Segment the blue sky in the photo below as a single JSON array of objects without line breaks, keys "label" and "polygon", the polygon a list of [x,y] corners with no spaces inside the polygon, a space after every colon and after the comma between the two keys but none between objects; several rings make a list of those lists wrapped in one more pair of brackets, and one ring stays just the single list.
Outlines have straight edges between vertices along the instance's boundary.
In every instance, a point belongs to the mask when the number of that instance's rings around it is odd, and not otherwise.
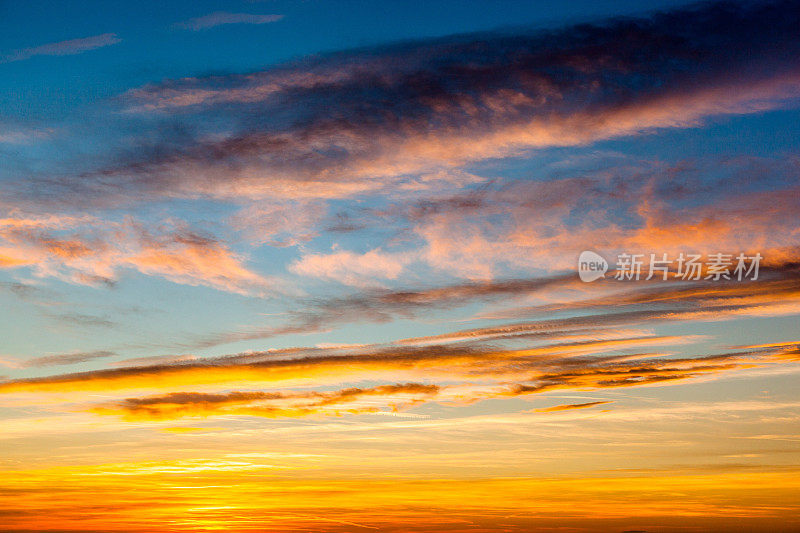
[{"label": "blue sky", "polygon": [[[0,416],[6,428],[0,462],[11,495],[27,482],[78,487],[47,522],[30,519],[44,507],[36,494],[4,506],[17,530],[71,529],[122,474],[130,491],[92,519],[96,531],[149,531],[176,507],[174,530],[319,530],[315,508],[329,508],[338,526],[411,532],[409,524],[430,523],[430,531],[455,531],[467,520],[482,531],[568,524],[583,531],[683,528],[699,515],[713,531],[728,528],[727,516],[745,517],[757,532],[796,525],[792,462],[797,406],[799,288],[800,5],[794,0],[689,4],[668,2],[394,2],[390,1],[138,2],[0,2]],[[271,472],[293,497],[260,506],[240,497],[247,482],[235,472],[297,471],[300,481]],[[668,279],[619,280],[619,257],[627,253],[670,257]],[[761,258],[758,278],[712,280],[709,264],[717,253]],[[370,493],[359,479],[388,484],[407,474],[432,484],[436,503],[424,509],[410,505],[420,496],[403,484]],[[581,251],[595,251],[611,263],[604,278],[585,284],[575,272]],[[686,279],[677,257],[690,253],[705,261],[701,279]],[[756,502],[746,488],[753,483],[776,487],[774,502]],[[329,498],[338,491],[373,503],[361,509]],[[143,487],[176,495],[144,504],[137,499]],[[482,502],[468,513],[450,500],[458,493]],[[565,480],[565,500],[548,501],[553,479]],[[673,502],[674,475],[695,498]],[[198,470],[197,485],[175,485],[173,476]],[[517,496],[537,493],[551,512]],[[663,514],[664,500],[681,508],[676,519]],[[263,452],[279,466],[249,460]],[[273,517],[282,504],[298,515]],[[218,495],[202,496],[204,486],[222,487]],[[614,499],[595,490],[614,485]],[[219,509],[238,509],[236,521]]]}]

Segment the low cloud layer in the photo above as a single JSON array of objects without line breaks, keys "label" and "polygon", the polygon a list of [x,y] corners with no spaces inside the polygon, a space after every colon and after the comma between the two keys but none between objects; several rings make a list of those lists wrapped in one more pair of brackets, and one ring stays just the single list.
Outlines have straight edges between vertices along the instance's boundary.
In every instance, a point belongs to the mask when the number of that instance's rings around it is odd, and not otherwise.
[{"label": "low cloud layer", "polygon": [[421,402],[438,393],[439,386],[411,383],[384,385],[370,388],[351,388],[328,392],[233,392],[221,394],[193,393],[172,393],[161,397],[129,398],[119,403],[95,407],[92,412],[107,415],[120,415],[129,420],[154,420],[174,419],[191,416],[198,417],[233,415],[257,416],[270,418],[372,413],[380,411],[378,406],[358,404],[362,398],[389,397],[394,399],[393,409],[397,409]]}]

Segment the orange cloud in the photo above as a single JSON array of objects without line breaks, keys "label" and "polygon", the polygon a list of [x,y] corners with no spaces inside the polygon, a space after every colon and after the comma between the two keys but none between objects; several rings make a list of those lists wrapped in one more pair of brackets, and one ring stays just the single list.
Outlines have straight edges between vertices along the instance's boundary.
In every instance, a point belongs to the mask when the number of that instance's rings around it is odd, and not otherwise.
[{"label": "orange cloud", "polygon": [[0,383],[0,392],[59,392],[95,390],[166,389],[191,385],[230,384],[249,382],[280,384],[305,383],[335,383],[354,380],[381,379],[388,374],[437,377],[488,378],[516,376],[526,368],[537,370],[550,365],[571,364],[569,360],[581,362],[579,357],[614,350],[636,349],[645,346],[673,345],[691,342],[692,338],[643,336],[639,337],[558,343],[518,350],[500,350],[494,347],[423,346],[419,347],[368,346],[361,349],[346,349],[343,354],[300,355],[294,358],[274,358],[270,352],[252,353],[195,362],[139,367],[133,367],[19,380]]},{"label": "orange cloud", "polygon": [[[11,217],[0,221],[0,268],[13,268],[30,265],[39,276],[52,276],[83,284],[112,283],[118,278],[118,271],[125,268],[133,268],[144,274],[163,277],[177,283],[209,286],[220,290],[244,294],[265,294],[274,289],[273,282],[245,267],[242,258],[218,240],[183,229],[152,235],[133,223],[107,223],[89,218],[61,217],[52,216],[37,218]],[[63,236],[64,231],[71,231],[71,235]]]},{"label": "orange cloud", "polygon": [[180,392],[157,397],[129,398],[121,402],[92,407],[91,412],[106,415],[119,415],[128,421],[145,420],[163,420],[187,417],[199,417],[241,415],[271,418],[370,413],[379,411],[379,407],[359,402],[363,397],[380,397],[385,404],[395,410],[435,397],[440,390],[439,386],[414,383],[384,385],[368,388],[351,388],[328,392],[263,392],[259,391],[243,392],[238,391],[219,394]]},{"label": "orange cloud", "polygon": [[193,285],[204,285],[230,292],[245,294],[266,292],[271,284],[268,280],[244,267],[240,258],[220,243],[210,239],[196,236],[180,234],[170,238],[147,242],[140,250],[124,259],[124,265],[131,265],[144,274],[160,276],[177,283]]}]

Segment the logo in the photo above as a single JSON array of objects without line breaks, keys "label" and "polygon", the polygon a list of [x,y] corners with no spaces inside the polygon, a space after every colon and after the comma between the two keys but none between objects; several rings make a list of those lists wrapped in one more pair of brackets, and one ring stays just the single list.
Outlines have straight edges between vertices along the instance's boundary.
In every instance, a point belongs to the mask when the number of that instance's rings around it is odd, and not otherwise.
[{"label": "logo", "polygon": [[578,258],[578,273],[582,282],[591,282],[603,277],[608,270],[609,266],[607,261],[603,257],[596,253],[591,251],[583,251]]}]

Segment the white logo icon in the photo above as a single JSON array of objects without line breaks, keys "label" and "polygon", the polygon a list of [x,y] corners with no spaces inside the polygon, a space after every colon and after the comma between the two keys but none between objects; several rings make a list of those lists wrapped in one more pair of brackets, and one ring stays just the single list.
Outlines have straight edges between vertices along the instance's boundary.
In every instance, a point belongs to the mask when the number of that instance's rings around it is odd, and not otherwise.
[{"label": "white logo icon", "polygon": [[596,253],[591,251],[583,251],[580,255],[578,261],[578,273],[582,282],[591,282],[603,277],[608,270],[609,264],[603,257]]}]

